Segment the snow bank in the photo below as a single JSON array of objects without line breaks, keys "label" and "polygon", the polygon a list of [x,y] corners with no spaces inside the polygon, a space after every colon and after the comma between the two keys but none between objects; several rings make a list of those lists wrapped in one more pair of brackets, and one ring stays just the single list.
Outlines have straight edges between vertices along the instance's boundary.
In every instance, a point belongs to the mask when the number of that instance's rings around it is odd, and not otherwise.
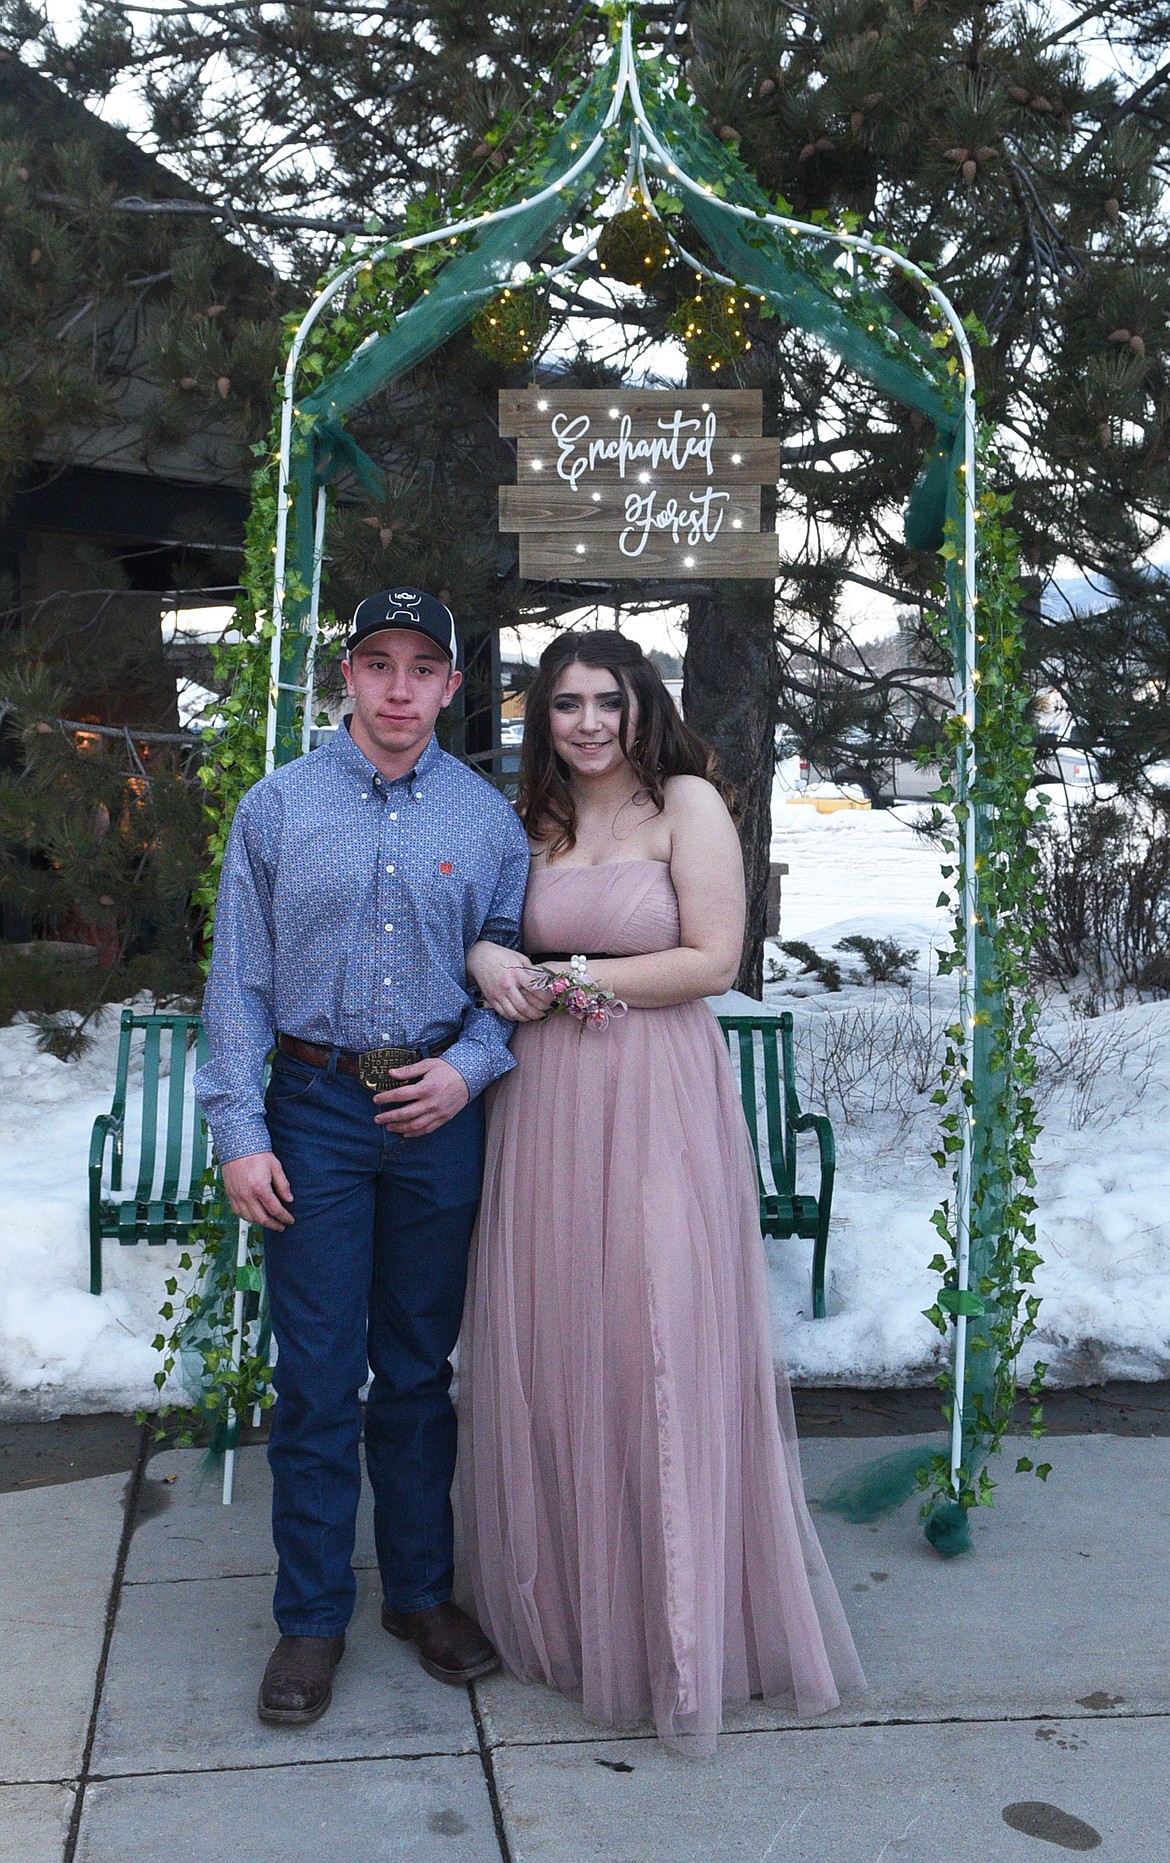
[{"label": "snow bank", "polygon": [[[884,1385],[931,1382],[940,1364],[941,1341],[922,1316],[936,1284],[925,1268],[937,1246],[929,1219],[946,1183],[932,1162],[937,1110],[929,1105],[930,1048],[951,1013],[947,982],[935,973],[931,953],[948,931],[936,853],[912,831],[918,807],[827,814],[778,805],[773,855],[790,863],[781,908],[783,937],[807,939],[826,955],[849,932],[893,937],[921,954],[912,991],[853,985],[827,995],[772,945],[771,956],[794,974],[767,986],[769,1002],[793,1008],[804,1102],[833,1116],[839,1159],[829,1255],[831,1312],[823,1322],[809,1319],[809,1243],[768,1243],[772,1311],[794,1376],[799,1382]],[[1044,1017],[1040,1090],[1045,1126],[1038,1157],[1041,1328],[1030,1355],[1048,1361],[1050,1383],[1170,1376],[1170,1005],[1157,1003],[1079,1022],[1054,1005]],[[118,1032],[117,1008],[107,1011],[92,1052],[71,1064],[38,1054],[31,1027],[0,1028],[0,1407],[8,1416],[133,1407],[154,1402],[156,1313],[176,1249],[105,1245],[106,1291],[98,1300],[88,1295],[86,1167],[92,1118],[110,1106]],[[808,1154],[805,1182],[815,1170],[815,1148]],[[906,1090],[916,1071],[923,1090]]]},{"label": "snow bank", "polygon": [[[771,944],[772,961],[792,974],[764,989],[769,1005],[793,1010],[804,1104],[833,1118],[839,1156],[829,1252],[829,1318],[814,1323],[809,1316],[808,1245],[796,1241],[768,1243],[774,1318],[795,1379],[803,1383],[884,1384],[930,1382],[939,1367],[942,1341],[922,1316],[937,1283],[925,1270],[936,1248],[929,1220],[948,1182],[932,1162],[937,1115],[926,1092],[905,1092],[906,1052],[899,1056],[900,1083],[886,1081],[866,1039],[865,1022],[884,1019],[888,1043],[891,1020],[917,1064],[953,1011],[949,982],[937,977],[930,955],[949,935],[949,912],[936,904],[942,888],[939,855],[912,830],[920,810],[913,805],[884,812],[774,810],[773,858],[789,861],[782,902],[782,937],[808,940],[825,956],[850,932],[890,937],[919,951],[919,972],[910,992],[853,985],[828,994]],[[1170,1001],[1134,1006],[1086,1022],[1057,1000],[1042,1014],[1037,1097],[1045,1126],[1037,1150],[1040,1325],[1024,1359],[1025,1371],[1042,1358],[1053,1385],[1170,1376],[1170,1159],[1165,1141],[1170,1103]],[[827,1038],[832,1017],[840,1038]],[[839,1088],[857,1075],[843,1099]]]},{"label": "snow bank", "polygon": [[6,1416],[37,1416],[91,1410],[128,1410],[158,1401],[152,1380],[160,1362],[153,1349],[165,1277],[175,1268],[176,1248],[122,1247],[114,1241],[105,1243],[105,1292],[95,1299],[88,1292],[87,1160],[93,1119],[111,1105],[121,1006],[105,1010],[93,1048],[83,1058],[67,1063],[37,1052],[35,1028],[20,1024],[0,1029],[0,1408]]}]

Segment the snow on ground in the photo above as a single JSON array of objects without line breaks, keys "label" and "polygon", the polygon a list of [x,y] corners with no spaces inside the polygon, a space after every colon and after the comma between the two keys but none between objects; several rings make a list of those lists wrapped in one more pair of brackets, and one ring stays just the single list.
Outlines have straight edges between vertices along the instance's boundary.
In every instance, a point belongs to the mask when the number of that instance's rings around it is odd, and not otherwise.
[{"label": "snow on ground", "polygon": [[[793,1008],[804,1104],[832,1115],[839,1157],[829,1253],[831,1313],[823,1322],[809,1320],[809,1243],[769,1242],[770,1283],[778,1336],[799,1383],[930,1383],[942,1343],[922,1316],[937,1283],[925,1268],[937,1245],[929,1220],[946,1182],[931,1160],[938,1111],[929,1104],[941,1031],[954,1012],[950,985],[935,972],[929,953],[947,936],[947,913],[939,907],[939,855],[912,830],[919,806],[820,814],[807,804],[788,803],[782,781],[775,799],[773,856],[790,865],[783,889],[782,935],[809,941],[825,956],[850,932],[893,938],[920,953],[912,990],[854,984],[827,994],[772,945],[769,955],[791,973],[766,985],[769,1002]],[[1041,1327],[1031,1355],[1048,1361],[1050,1382],[1170,1377],[1170,1001],[1080,1021],[1055,1004],[1044,1013],[1039,1094],[1045,1125],[1038,1156]],[[86,1168],[92,1119],[111,1103],[119,1014],[109,1010],[90,1054],[69,1064],[38,1053],[32,1027],[0,1028],[0,1409],[10,1415],[134,1407],[154,1400],[156,1314],[176,1250],[105,1244],[106,1292],[97,1300],[88,1295]],[[802,1187],[816,1180],[814,1146],[802,1166]],[[133,1082],[126,1132],[134,1130]]]},{"label": "snow on ground", "polygon": [[[87,1161],[93,1120],[111,1106],[118,1043],[119,1006],[105,1010],[93,1048],[83,1058],[66,1063],[37,1051],[36,1030],[26,1023],[0,1028],[0,1412],[10,1416],[90,1410],[130,1410],[158,1399],[152,1381],[160,1362],[150,1343],[158,1332],[164,1281],[177,1260],[175,1248],[125,1247],[106,1241],[104,1293],[96,1298],[89,1294]],[[127,1150],[125,1182],[133,1184],[136,1161]]]},{"label": "snow on ground", "polygon": [[[947,938],[948,913],[938,906],[941,855],[912,831],[918,807],[819,815],[809,805],[789,804],[777,785],[772,856],[790,865],[783,883],[781,931],[849,964],[835,942],[853,932],[893,938],[921,953],[913,989],[849,985],[833,994],[800,977],[800,967],[770,945],[773,961],[791,974],[764,987],[771,1006],[792,1008],[804,1105],[831,1113],[839,1158],[829,1253],[831,1287],[827,1320],[809,1320],[808,1243],[768,1242],[774,1317],[795,1380],[805,1383],[929,1383],[940,1363],[941,1340],[922,1316],[937,1282],[925,1269],[937,1246],[929,1218],[949,1182],[932,1162],[938,1111],[929,1103],[941,1030],[954,1014],[953,985],[936,975],[929,953]],[[1046,1361],[1052,1384],[1170,1376],[1170,1159],[1164,1140],[1170,1106],[1170,1001],[1134,1006],[1089,1020],[1073,1017],[1060,1001],[1044,1006],[1036,1096],[1045,1126],[1037,1150],[1040,1325],[1023,1362]],[[815,1148],[809,1151],[802,1184],[815,1183]]]}]

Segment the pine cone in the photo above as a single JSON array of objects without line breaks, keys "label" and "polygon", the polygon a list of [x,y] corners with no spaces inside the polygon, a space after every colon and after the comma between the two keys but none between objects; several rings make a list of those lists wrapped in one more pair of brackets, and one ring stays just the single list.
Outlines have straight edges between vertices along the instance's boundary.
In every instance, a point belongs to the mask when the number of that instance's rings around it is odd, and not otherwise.
[{"label": "pine cone", "polygon": [[978,172],[978,164],[973,160],[967,160],[962,164],[961,173],[963,178],[968,184],[973,183],[977,176]]},{"label": "pine cone", "polygon": [[719,131],[719,139],[725,143],[735,142],[739,140],[739,133],[732,125],[724,124]]},{"label": "pine cone", "polygon": [[974,151],[974,158],[977,162],[982,163],[988,162],[996,158],[997,151],[992,147],[984,145]]},{"label": "pine cone", "polygon": [[1129,340],[1129,347],[1133,353],[1139,357],[1144,359],[1146,352],[1146,348],[1144,340],[1140,334],[1134,333]]},{"label": "pine cone", "polygon": [[223,375],[218,378],[216,386],[219,394],[222,399],[226,399],[231,391],[231,382],[229,376]]},{"label": "pine cone", "polygon": [[1121,214],[1121,202],[1114,196],[1110,196],[1105,200],[1104,207],[1105,216],[1110,223],[1116,225],[1119,221]]},{"label": "pine cone", "polygon": [[944,152],[944,159],[960,165],[970,159],[969,148],[956,146]]},{"label": "pine cone", "polygon": [[858,136],[862,133],[865,123],[865,113],[859,109],[852,112],[850,118],[850,128],[853,135]]},{"label": "pine cone", "polygon": [[1108,339],[1111,342],[1121,344],[1127,344],[1131,341],[1132,332],[1127,328],[1119,327],[1110,332]]},{"label": "pine cone", "polygon": [[1015,102],[1022,105],[1028,105],[1031,100],[1031,94],[1026,87],[1016,84],[1008,84],[1007,89],[1009,97]]},{"label": "pine cone", "polygon": [[1103,419],[1098,425],[1097,430],[1097,434],[1099,442],[1102,448],[1106,448],[1110,445],[1111,437],[1111,430],[1109,420]]},{"label": "pine cone", "polygon": [[1056,110],[1056,106],[1043,95],[1036,95],[1031,100],[1031,109],[1043,114],[1052,113]]},{"label": "pine cone", "polygon": [[767,96],[771,94],[775,91],[776,87],[775,81],[770,77],[766,77],[759,86],[757,94],[761,97]]},{"label": "pine cone", "polygon": [[199,385],[197,377],[188,375],[180,379],[179,386],[181,390],[189,392],[197,389]]}]

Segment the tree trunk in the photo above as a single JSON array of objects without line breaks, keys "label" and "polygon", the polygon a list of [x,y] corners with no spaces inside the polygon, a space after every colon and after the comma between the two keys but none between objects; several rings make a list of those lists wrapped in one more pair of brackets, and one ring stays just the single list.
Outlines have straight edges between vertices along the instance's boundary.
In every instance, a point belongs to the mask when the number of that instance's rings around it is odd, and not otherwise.
[{"label": "tree trunk", "polygon": [[736,987],[757,999],[762,994],[764,933],[770,860],[771,802],[779,679],[772,583],[764,580],[720,581],[690,603],[687,644],[684,661],[683,708],[688,723],[713,746],[723,776],[733,789],[747,888],[747,914],[743,952]]}]

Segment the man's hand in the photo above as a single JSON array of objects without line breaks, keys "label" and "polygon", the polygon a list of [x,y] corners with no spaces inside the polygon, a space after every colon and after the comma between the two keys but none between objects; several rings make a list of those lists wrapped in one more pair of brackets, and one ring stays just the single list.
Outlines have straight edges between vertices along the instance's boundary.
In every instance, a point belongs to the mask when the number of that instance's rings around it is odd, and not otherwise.
[{"label": "man's hand", "polygon": [[266,1229],[280,1231],[293,1223],[294,1218],[286,1206],[293,1200],[293,1192],[277,1157],[271,1151],[236,1158],[221,1166],[224,1187],[233,1211],[243,1221]]},{"label": "man's hand", "polygon": [[429,1134],[451,1119],[469,1102],[470,1094],[466,1081],[456,1068],[439,1057],[431,1057],[403,1068],[391,1070],[392,1076],[404,1084],[374,1095],[374,1104],[382,1109],[375,1114],[376,1123],[407,1138],[420,1137]]}]

